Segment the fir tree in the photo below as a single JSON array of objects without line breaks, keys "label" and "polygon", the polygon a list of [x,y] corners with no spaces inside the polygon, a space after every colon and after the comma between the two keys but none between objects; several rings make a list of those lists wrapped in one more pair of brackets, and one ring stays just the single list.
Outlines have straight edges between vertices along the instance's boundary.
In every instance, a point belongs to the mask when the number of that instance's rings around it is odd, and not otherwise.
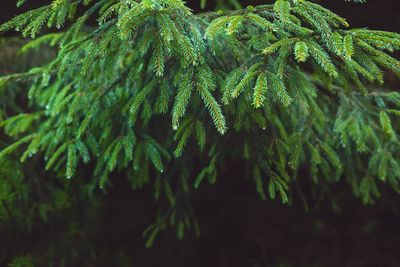
[{"label": "fir tree", "polygon": [[[6,206],[15,206],[18,214],[26,212],[26,201],[36,194],[38,199],[53,199],[36,205],[29,218],[19,220],[28,225],[37,218],[47,221],[49,212],[65,212],[85,201],[95,215],[98,192],[111,190],[113,173],[128,180],[135,190],[150,186],[161,206],[154,223],[145,230],[146,246],[152,246],[159,233],[169,227],[174,227],[178,238],[183,238],[189,230],[199,234],[201,227],[196,220],[196,211],[191,208],[190,198],[193,192],[206,183],[216,183],[229,159],[241,159],[261,199],[277,199],[284,203],[289,203],[301,169],[308,169],[310,185],[318,190],[344,179],[363,203],[373,203],[380,195],[380,188],[385,185],[400,192],[400,146],[399,139],[400,93],[383,88],[385,71],[400,77],[400,62],[389,54],[400,49],[400,34],[375,30],[351,28],[344,18],[317,4],[306,0],[278,0],[271,4],[242,8],[235,0],[224,6],[238,8],[194,14],[181,0],[54,0],[50,4],[20,15],[0,26],[1,32],[14,30],[31,39],[20,51],[33,55],[45,51],[51,58],[27,71],[5,75],[0,78],[2,98],[6,99],[0,110],[0,125],[4,132],[0,155],[0,202],[7,203],[0,207],[0,220],[13,220],[22,214],[11,215]],[[32,260],[28,255],[14,258],[10,266],[30,266]],[[35,193],[28,188],[45,182],[43,177],[56,180]],[[16,100],[11,88],[18,88],[24,99]],[[33,165],[36,171],[29,179],[29,170]],[[94,26],[88,22],[95,18],[98,24]]]}]

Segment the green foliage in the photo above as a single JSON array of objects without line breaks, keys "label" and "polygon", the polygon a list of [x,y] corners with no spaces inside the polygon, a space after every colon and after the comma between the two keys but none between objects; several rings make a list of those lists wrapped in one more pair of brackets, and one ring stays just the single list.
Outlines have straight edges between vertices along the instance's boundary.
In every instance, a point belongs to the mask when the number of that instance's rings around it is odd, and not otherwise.
[{"label": "green foliage", "polygon": [[[151,183],[154,188],[154,198],[163,204],[155,222],[145,232],[146,246],[152,246],[160,232],[168,227],[176,227],[177,238],[183,238],[187,230],[199,230],[188,199],[193,192],[207,181],[212,184],[223,174],[227,159],[239,158],[244,161],[261,199],[279,199],[284,203],[290,203],[294,185],[301,169],[308,168],[312,186],[318,188],[345,179],[364,203],[372,203],[380,194],[380,187],[386,185],[400,192],[400,148],[397,136],[399,132],[400,94],[375,87],[383,82],[383,71],[388,70],[400,77],[400,62],[388,54],[400,49],[400,34],[362,29],[349,29],[346,20],[317,4],[307,1],[276,0],[274,4],[222,12],[194,14],[180,0],[94,1],[55,0],[50,4],[20,15],[0,27],[0,31],[17,30],[24,36],[38,37],[24,46],[21,52],[52,46],[56,53],[52,60],[26,72],[0,77],[2,89],[21,84],[27,87],[27,106],[1,110],[0,125],[12,142],[1,143],[0,164],[5,166],[1,171],[13,170],[9,157],[17,156],[27,164],[44,159],[44,168],[69,189],[48,190],[55,204],[44,203],[39,209],[44,219],[50,211],[71,207],[72,183],[85,187],[88,196],[97,188],[105,191],[112,186],[112,174],[120,174],[128,179],[135,190]],[[1,174],[0,198],[12,202],[24,197],[24,189],[16,188],[15,184],[22,184],[23,175]],[[12,261],[11,266],[29,266],[23,256]],[[71,25],[56,33],[45,34],[44,26],[60,28]],[[98,26],[86,27],[89,17],[97,17]],[[0,209],[0,219],[7,217],[7,211]],[[84,4],[84,14],[80,15],[75,11]]]},{"label": "green foliage", "polygon": [[34,267],[34,265],[32,259],[28,256],[22,256],[15,258],[9,265],[9,267]]}]

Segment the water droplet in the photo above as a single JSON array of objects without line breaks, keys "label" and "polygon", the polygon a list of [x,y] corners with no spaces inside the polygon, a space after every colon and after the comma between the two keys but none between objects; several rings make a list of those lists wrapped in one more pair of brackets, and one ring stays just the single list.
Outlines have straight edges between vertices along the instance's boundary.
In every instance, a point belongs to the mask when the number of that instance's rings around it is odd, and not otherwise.
[{"label": "water droplet", "polygon": [[262,130],[266,130],[266,127],[264,126],[263,125]]},{"label": "water droplet", "polygon": [[162,169],[161,168],[160,173],[163,173],[165,171]]}]

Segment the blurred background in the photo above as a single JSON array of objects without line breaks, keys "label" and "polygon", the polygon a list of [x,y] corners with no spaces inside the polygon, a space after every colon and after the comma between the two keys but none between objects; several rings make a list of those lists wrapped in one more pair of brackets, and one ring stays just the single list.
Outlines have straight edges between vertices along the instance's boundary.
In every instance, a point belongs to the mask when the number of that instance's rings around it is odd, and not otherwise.
[{"label": "blurred background", "polygon": [[[97,237],[99,249],[119,255],[121,263],[128,261],[133,262],[135,266],[269,266],[279,267],[292,266],[354,267],[363,266],[396,267],[400,266],[400,202],[399,196],[389,190],[382,193],[382,198],[374,205],[366,206],[353,196],[349,187],[340,183],[327,194],[336,197],[325,201],[311,198],[293,200],[293,204],[284,206],[277,202],[259,200],[252,182],[240,179],[245,170],[235,169],[223,176],[216,185],[204,185],[196,192],[194,205],[201,227],[201,236],[188,235],[184,240],[178,242],[174,231],[163,233],[151,249],[145,249],[142,232],[152,221],[157,211],[157,205],[151,197],[151,188],[134,193],[124,179],[115,179],[114,187],[107,196],[106,207],[98,222],[104,230],[103,235]],[[320,0],[318,3],[347,18],[351,26],[399,32],[400,20],[400,0],[368,0],[366,4],[349,3],[344,0]],[[1,2],[0,19],[1,23],[24,11],[50,2],[42,0],[31,0],[19,10],[15,6],[15,1],[7,0]],[[15,63],[12,51],[1,51],[2,56],[11,64]],[[189,0],[188,5],[196,12],[201,12],[199,1]],[[268,3],[272,1],[240,1],[244,6]],[[22,242],[34,243],[41,239],[39,233]],[[387,84],[394,90],[400,90],[400,84],[393,80]],[[209,0],[205,10],[212,10],[217,3]],[[231,166],[240,166],[239,162],[231,162]],[[48,229],[44,231],[53,231],[57,235],[57,229]],[[93,266],[83,261],[81,266]],[[304,201],[308,203],[305,209]]]},{"label": "blurred background", "polygon": [[[368,0],[366,4],[358,4],[349,2],[345,0],[318,0],[317,2],[348,19],[352,27],[367,27],[373,29],[379,29],[391,31],[398,31],[400,23],[400,1],[396,0]],[[0,13],[0,22],[2,23],[22,12],[51,2],[48,0],[28,0],[26,4],[21,8],[16,8],[16,0],[5,0],[7,1],[2,1]],[[238,0],[238,2],[244,6],[270,3],[274,1],[268,0],[263,1],[259,0],[255,1],[251,0]],[[196,12],[201,11],[200,6],[200,0],[187,0],[187,5],[191,7]],[[218,1],[212,0],[208,0],[205,10],[213,10]]]}]

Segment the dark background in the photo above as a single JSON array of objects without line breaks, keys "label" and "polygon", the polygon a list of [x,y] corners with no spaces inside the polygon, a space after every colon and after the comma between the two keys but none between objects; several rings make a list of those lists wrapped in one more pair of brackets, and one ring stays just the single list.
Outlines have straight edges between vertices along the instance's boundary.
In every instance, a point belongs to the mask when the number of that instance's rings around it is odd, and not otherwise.
[{"label": "dark background", "polygon": [[[107,201],[108,208],[99,220],[105,230],[104,234],[98,237],[99,249],[117,254],[120,250],[132,256],[135,266],[256,266],[274,266],[370,267],[400,266],[400,235],[399,196],[390,191],[383,192],[383,197],[374,206],[365,206],[357,199],[353,197],[347,185],[340,184],[331,192],[342,200],[333,209],[332,202],[309,199],[310,210],[306,212],[300,200],[295,200],[292,206],[283,206],[276,202],[269,201],[263,202],[257,196],[253,184],[242,179],[241,170],[234,170],[234,172],[221,178],[216,185],[211,186],[205,185],[193,195],[195,209],[200,222],[202,234],[199,239],[189,234],[184,241],[177,241],[173,231],[163,233],[157,241],[153,249],[145,249],[141,233],[148,224],[152,223],[157,207],[148,191],[132,192],[123,179],[116,179],[113,190],[109,193]],[[400,23],[400,0],[369,0],[366,5],[350,3],[341,0],[326,0],[317,2],[346,18],[353,27],[365,27],[398,32]],[[28,4],[21,9],[15,7],[15,1],[5,0],[1,5],[1,22],[8,20],[18,13],[49,2],[28,0]],[[188,5],[199,12],[198,1],[188,1]],[[267,3],[272,1],[241,1],[244,5],[248,4]],[[212,1],[208,0],[208,9],[212,9]],[[82,262],[82,266],[92,266],[86,262]]]},{"label": "dark background", "polygon": [[[348,19],[352,27],[368,27],[372,29],[379,29],[391,31],[397,31],[400,24],[400,1],[396,0],[370,0],[365,4],[358,4],[346,2],[345,0],[319,0],[318,3],[329,8],[339,14]],[[51,2],[48,0],[27,0],[27,3],[23,7],[18,9],[15,5],[16,0],[5,0],[1,2],[0,19],[0,23],[4,22],[25,10],[25,11]],[[263,4],[273,2],[268,0],[264,1],[238,0],[244,5],[252,5]],[[199,4],[200,0],[188,0],[187,4],[196,11],[200,11]],[[212,9],[213,4],[213,0],[208,0],[207,9]]]}]

